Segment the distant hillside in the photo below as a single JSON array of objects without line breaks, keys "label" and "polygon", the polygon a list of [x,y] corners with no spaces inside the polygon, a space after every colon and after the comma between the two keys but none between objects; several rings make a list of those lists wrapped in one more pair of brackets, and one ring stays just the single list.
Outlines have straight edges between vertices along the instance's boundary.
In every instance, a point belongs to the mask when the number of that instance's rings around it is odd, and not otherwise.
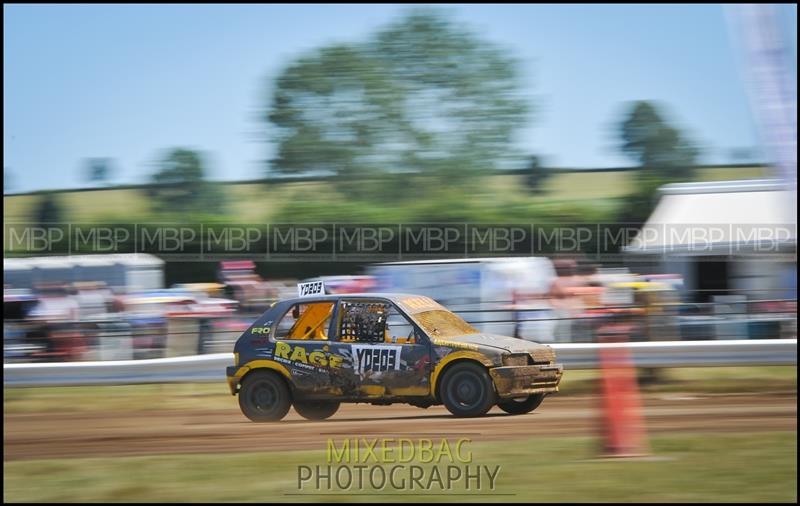
[{"label": "distant hillside", "polygon": [[[276,180],[218,183],[223,187],[229,201],[229,214],[241,222],[266,223],[284,201],[299,192],[325,191],[328,183],[324,178],[306,178],[299,180]],[[49,192],[58,194],[69,221],[84,222],[109,220],[130,221],[147,217],[150,211],[144,190],[147,186],[127,186],[111,189],[90,189]],[[564,202],[590,200],[597,202],[607,201],[624,196],[632,190],[633,169],[607,169],[585,170],[553,169],[555,174],[546,181],[544,194],[535,198],[545,202]],[[711,181],[759,178],[768,176],[768,166],[711,166],[698,169],[697,181]],[[4,195],[4,222],[23,222],[31,220],[33,210],[43,191],[22,194]],[[522,174],[512,172],[505,172],[492,177],[491,184],[507,193],[519,193],[525,191]]]}]

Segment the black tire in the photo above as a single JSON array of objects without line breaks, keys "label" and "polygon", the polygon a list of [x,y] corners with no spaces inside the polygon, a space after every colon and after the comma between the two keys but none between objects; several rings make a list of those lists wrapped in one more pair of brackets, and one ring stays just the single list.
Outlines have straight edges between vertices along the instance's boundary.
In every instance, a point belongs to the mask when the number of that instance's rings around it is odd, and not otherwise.
[{"label": "black tire", "polygon": [[475,417],[485,415],[495,403],[496,397],[493,383],[487,371],[482,365],[475,363],[458,363],[449,368],[442,379],[441,383],[440,398],[449,412],[458,417]]},{"label": "black tire", "polygon": [[530,395],[526,398],[520,399],[511,399],[499,402],[497,405],[500,409],[512,415],[526,414],[536,409],[542,402],[547,394],[541,393],[543,394],[534,394]]},{"label": "black tire", "polygon": [[305,401],[294,401],[294,407],[298,414],[309,420],[323,420],[329,418],[339,410],[340,403],[336,401],[312,400]]},{"label": "black tire", "polygon": [[255,422],[268,422],[281,420],[289,411],[291,404],[291,394],[284,380],[273,371],[256,371],[250,373],[244,378],[238,395],[240,408],[245,416]]}]

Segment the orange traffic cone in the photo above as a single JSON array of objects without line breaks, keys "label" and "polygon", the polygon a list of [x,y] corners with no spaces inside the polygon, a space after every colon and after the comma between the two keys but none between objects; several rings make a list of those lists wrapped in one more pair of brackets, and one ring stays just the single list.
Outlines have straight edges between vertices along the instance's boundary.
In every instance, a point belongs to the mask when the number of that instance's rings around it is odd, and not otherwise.
[{"label": "orange traffic cone", "polygon": [[[601,391],[602,413],[601,425],[604,435],[604,455],[610,457],[622,457],[643,456],[649,454],[649,446],[646,439],[641,403],[635,369],[629,350],[620,346],[610,348],[601,348],[598,352],[601,369]],[[604,336],[599,341],[607,343],[617,343],[624,342],[629,329],[626,325],[605,326]]]},{"label": "orange traffic cone", "polygon": [[519,318],[519,314],[517,310],[519,303],[517,290],[515,288],[512,292],[512,299],[511,304],[513,311],[513,318],[515,323],[514,326],[514,333],[513,337],[520,338],[519,325],[520,327]]}]

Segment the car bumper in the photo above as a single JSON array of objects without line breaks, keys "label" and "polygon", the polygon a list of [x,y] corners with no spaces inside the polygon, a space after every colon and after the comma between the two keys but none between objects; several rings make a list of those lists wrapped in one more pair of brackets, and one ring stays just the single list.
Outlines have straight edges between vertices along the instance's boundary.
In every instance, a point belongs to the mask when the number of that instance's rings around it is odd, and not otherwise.
[{"label": "car bumper", "polygon": [[491,368],[489,372],[494,382],[499,397],[506,399],[540,393],[553,393],[558,391],[558,386],[563,373],[563,366],[559,364],[552,364],[548,365],[510,366]]},{"label": "car bumper", "polygon": [[226,368],[226,373],[228,386],[232,395],[236,395],[240,381],[244,374],[249,371],[249,367],[245,366],[230,366]]}]

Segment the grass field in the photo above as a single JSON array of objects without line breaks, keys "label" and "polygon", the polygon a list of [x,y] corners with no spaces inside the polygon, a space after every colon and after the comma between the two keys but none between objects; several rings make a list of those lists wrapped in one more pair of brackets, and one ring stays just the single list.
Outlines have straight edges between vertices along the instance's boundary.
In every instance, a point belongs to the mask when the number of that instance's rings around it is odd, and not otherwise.
[{"label": "grass field", "polygon": [[764,434],[686,434],[652,437],[651,445],[654,458],[650,460],[597,460],[596,440],[588,438],[568,438],[528,439],[510,442],[476,443],[471,447],[471,465],[500,466],[494,491],[484,484],[479,491],[465,489],[462,482],[452,483],[452,490],[445,492],[436,484],[429,490],[434,496],[387,488],[380,490],[352,486],[349,490],[318,488],[309,481],[301,491],[298,487],[298,466],[328,466],[324,447],[317,451],[191,455],[17,461],[4,462],[4,501],[176,502],[199,501],[244,501],[259,502],[310,501],[326,502],[387,500],[407,502],[439,501],[632,502],[797,502],[796,432],[777,432]]},{"label": "grass field", "polygon": [[[209,409],[217,408],[238,410],[237,399],[230,395],[224,381],[217,384],[171,384],[69,387],[4,388],[4,409],[6,413],[98,411],[132,411],[142,409],[178,409],[195,407],[200,404]],[[641,385],[644,392],[741,393],[771,391],[797,391],[797,369],[791,366],[765,367],[682,368],[661,370],[658,383]],[[560,395],[592,393],[596,387],[599,373],[592,370],[566,371],[561,383]]]},{"label": "grass field", "polygon": [[[627,171],[584,172],[558,172],[546,181],[544,194],[533,199],[542,203],[566,203],[580,201],[589,201],[602,206],[629,193],[633,188],[632,173]],[[106,190],[65,192],[61,194],[67,220],[74,222],[89,222],[101,220],[109,220],[123,223],[147,217],[150,211],[144,191],[139,189]],[[267,223],[280,206],[298,192],[326,192],[327,183],[320,181],[307,182],[275,183],[269,185],[252,183],[222,185],[229,204],[229,214],[242,223]],[[696,179],[700,181],[729,180],[765,177],[765,167],[712,167],[699,169]],[[20,195],[16,196],[4,196],[4,222],[23,222],[31,220],[34,208],[41,197],[37,195]],[[521,176],[504,174],[491,178],[491,186],[505,195],[524,195],[526,191]]]}]

